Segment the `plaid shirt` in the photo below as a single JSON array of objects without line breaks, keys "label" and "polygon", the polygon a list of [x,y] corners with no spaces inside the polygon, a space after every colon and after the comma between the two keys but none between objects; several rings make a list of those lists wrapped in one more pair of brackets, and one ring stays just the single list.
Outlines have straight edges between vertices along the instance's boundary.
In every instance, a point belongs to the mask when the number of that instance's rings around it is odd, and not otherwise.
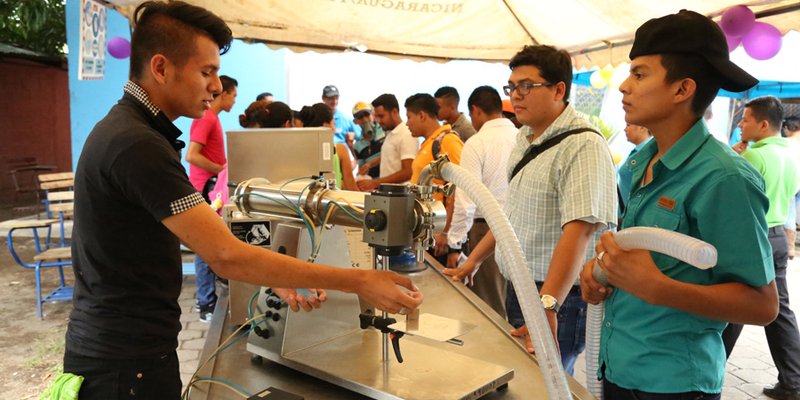
[{"label": "plaid shirt", "polygon": [[[543,153],[527,164],[509,183],[505,211],[525,253],[528,267],[537,282],[543,282],[548,272],[553,252],[562,234],[562,225],[575,220],[604,224],[606,229],[598,229],[589,244],[583,260],[588,261],[593,255],[594,245],[601,234],[610,226],[616,226],[617,204],[615,169],[607,143],[598,133],[588,131],[570,137]],[[524,125],[517,136],[516,145],[508,161],[508,176],[530,147],[541,145],[544,141],[570,130],[584,127],[598,130],[578,116],[573,107],[568,105],[559,117],[534,142],[529,142],[529,138],[533,133],[530,127]],[[495,252],[501,271],[508,277],[500,252]]]}]

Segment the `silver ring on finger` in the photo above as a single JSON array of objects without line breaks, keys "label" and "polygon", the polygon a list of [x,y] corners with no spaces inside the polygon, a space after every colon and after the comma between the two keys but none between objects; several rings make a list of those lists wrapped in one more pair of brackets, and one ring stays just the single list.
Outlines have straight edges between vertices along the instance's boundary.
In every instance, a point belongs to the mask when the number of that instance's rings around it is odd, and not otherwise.
[{"label": "silver ring on finger", "polygon": [[601,251],[596,258],[598,264],[602,267],[604,267],[603,261],[603,257],[604,257],[606,253],[605,251]]}]

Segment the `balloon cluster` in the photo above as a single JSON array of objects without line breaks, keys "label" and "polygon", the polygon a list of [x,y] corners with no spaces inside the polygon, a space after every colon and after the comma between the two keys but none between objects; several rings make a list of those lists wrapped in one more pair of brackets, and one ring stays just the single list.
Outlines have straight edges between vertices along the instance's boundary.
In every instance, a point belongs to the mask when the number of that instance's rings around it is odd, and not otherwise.
[{"label": "balloon cluster", "polygon": [[731,52],[740,44],[744,47],[745,52],[751,57],[758,60],[766,60],[772,58],[780,51],[782,44],[782,36],[780,31],[772,25],[762,22],[756,21],[755,15],[747,6],[741,5],[737,5],[728,9],[723,13],[719,24],[727,39],[728,47]]},{"label": "balloon cluster", "polygon": [[114,37],[109,40],[107,45],[107,49],[110,55],[115,58],[120,59],[128,58],[130,56],[131,50],[130,42],[126,39],[122,37]]},{"label": "balloon cluster", "polygon": [[608,64],[607,66],[597,70],[593,72],[590,76],[590,82],[591,86],[597,89],[601,89],[606,87],[610,85],[614,74],[614,68]]}]

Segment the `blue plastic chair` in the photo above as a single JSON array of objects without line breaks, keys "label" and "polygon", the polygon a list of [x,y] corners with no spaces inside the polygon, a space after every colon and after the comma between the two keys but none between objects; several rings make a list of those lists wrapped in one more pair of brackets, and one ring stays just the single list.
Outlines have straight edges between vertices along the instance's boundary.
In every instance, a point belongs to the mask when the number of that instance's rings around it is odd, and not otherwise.
[{"label": "blue plastic chair", "polygon": [[[7,238],[7,244],[11,255],[17,263],[23,267],[35,270],[38,319],[43,320],[42,304],[48,302],[71,301],[73,296],[73,287],[66,284],[63,268],[67,266],[72,266],[70,247],[49,247],[52,224],[60,222],[56,219],[43,220],[17,221],[11,224]],[[31,229],[34,240],[36,252],[32,262],[26,262],[21,259],[14,247],[13,236],[14,232],[21,229]],[[42,285],[41,272],[43,268],[58,268],[60,281],[59,286],[43,298],[42,294]],[[47,238],[43,245],[39,235],[39,229],[47,229]]]}]

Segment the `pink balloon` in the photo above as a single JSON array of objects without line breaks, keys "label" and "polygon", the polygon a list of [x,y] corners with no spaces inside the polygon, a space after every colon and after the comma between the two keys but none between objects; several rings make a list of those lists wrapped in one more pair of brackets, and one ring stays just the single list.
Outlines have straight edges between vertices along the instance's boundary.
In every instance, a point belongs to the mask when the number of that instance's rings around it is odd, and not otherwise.
[{"label": "pink balloon", "polygon": [[719,24],[726,36],[735,37],[741,37],[747,34],[752,28],[755,22],[755,14],[747,7],[742,5],[738,5],[729,8],[723,13]]},{"label": "pink balloon", "polygon": [[128,58],[131,52],[130,43],[127,39],[120,37],[115,37],[110,39],[107,45],[107,48],[110,55],[115,58],[120,59]]},{"label": "pink balloon", "polygon": [[782,36],[780,31],[772,25],[761,22],[756,22],[750,32],[742,38],[742,44],[747,54],[751,57],[758,60],[764,60],[772,58],[780,51],[782,44]]},{"label": "pink balloon", "polygon": [[739,37],[734,37],[727,35],[725,35],[729,51],[729,52],[733,52],[740,44],[743,38]]}]

